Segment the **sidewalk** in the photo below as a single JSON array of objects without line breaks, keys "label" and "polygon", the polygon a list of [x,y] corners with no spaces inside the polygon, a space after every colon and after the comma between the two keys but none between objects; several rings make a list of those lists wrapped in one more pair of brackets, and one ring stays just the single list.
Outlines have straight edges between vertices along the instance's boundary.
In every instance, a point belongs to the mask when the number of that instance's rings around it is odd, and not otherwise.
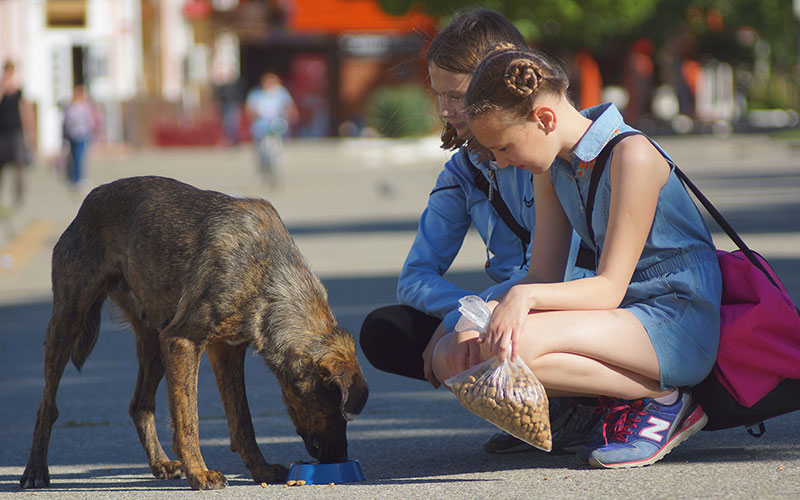
[{"label": "sidewalk", "polygon": [[[417,220],[438,172],[448,155],[439,149],[434,138],[409,141],[344,141],[324,140],[291,142],[288,147],[286,171],[281,186],[273,190],[263,185],[255,174],[255,155],[247,145],[231,149],[215,148],[144,150],[123,155],[91,155],[87,177],[93,186],[127,176],[158,175],[173,177],[201,188],[217,190],[236,196],[264,197],[275,205],[287,226],[298,228],[296,239],[317,273],[346,274],[397,273],[413,238]],[[0,301],[19,299],[49,291],[49,253],[58,237],[76,214],[85,193],[72,192],[46,165],[37,165],[29,171],[25,204],[0,222]],[[365,243],[375,250],[358,259],[345,258],[357,254]],[[359,239],[340,237],[345,234],[358,233]],[[337,252],[330,252],[330,245],[336,245]]]},{"label": "sidewalk", "polygon": [[[95,186],[122,177],[141,175],[162,175],[176,178],[202,188],[218,190],[232,195],[264,197],[273,202],[312,266],[322,275],[342,275],[397,274],[413,239],[418,218],[437,175],[449,153],[439,149],[436,137],[413,140],[347,139],[298,140],[288,143],[285,181],[279,189],[269,189],[256,178],[254,154],[247,145],[235,149],[209,148],[95,152],[90,158],[87,177]],[[721,138],[707,136],[665,137],[660,142],[721,210],[761,204],[797,201],[800,186],[774,184],[766,186],[759,179],[800,173],[799,149],[796,142],[772,140],[764,136],[744,136]],[[49,251],[77,212],[84,193],[72,193],[47,165],[37,165],[29,171],[27,198],[23,207],[0,220],[0,302],[49,292]],[[800,227],[786,235],[756,234],[746,241],[770,257],[800,258]],[[475,259],[458,258],[454,270],[478,269],[483,264],[482,242],[472,234],[466,245],[475,247]],[[717,185],[706,181],[718,177],[739,179],[738,183]],[[731,247],[724,237],[718,241],[722,249]],[[4,192],[0,200],[9,199]]]},{"label": "sidewalk", "polygon": [[[596,470],[577,464],[574,457],[532,453],[497,456],[484,453],[481,445],[496,429],[467,411],[445,390],[434,391],[427,383],[379,372],[360,359],[371,392],[363,414],[348,424],[349,457],[359,460],[367,478],[363,483],[286,488],[281,485],[254,485],[238,456],[230,451],[227,424],[209,364],[204,358],[199,375],[200,444],[207,465],[226,474],[230,486],[220,491],[192,492],[183,480],[161,481],[152,478],[127,409],[138,373],[133,336],[118,325],[113,314],[104,309],[99,341],[81,373],[69,364],[58,393],[60,417],[55,425],[49,455],[52,488],[24,492],[17,485],[28,455],[34,418],[43,385],[42,340],[50,313],[50,254],[56,239],[76,214],[81,201],[45,168],[38,165],[31,173],[27,203],[4,224],[12,231],[0,230],[0,280],[0,499],[116,500],[221,498],[226,500],[281,499],[457,499],[694,498],[769,499],[800,498],[800,411],[768,421],[765,436],[755,440],[742,429],[699,433],[653,466],[638,469]],[[147,150],[120,157],[92,156],[88,176],[96,184],[127,176],[158,174],[234,195],[267,197],[275,206],[310,264],[327,286],[331,307],[341,326],[357,335],[363,319],[373,308],[394,302],[396,277],[415,234],[417,221],[447,153],[438,150],[436,138],[410,141],[360,140],[296,141],[288,146],[289,165],[282,188],[269,191],[254,175],[255,159],[250,148]],[[791,143],[775,143],[760,135],[719,139],[711,137],[666,138],[661,142],[753,247],[766,255],[800,304],[800,165]],[[249,403],[258,442],[268,462],[285,464],[309,458],[285,411],[276,379],[257,356],[248,356],[245,368]],[[485,285],[484,248],[472,232],[451,274],[467,288]],[[158,436],[168,454],[172,437],[163,382],[156,399]]]}]

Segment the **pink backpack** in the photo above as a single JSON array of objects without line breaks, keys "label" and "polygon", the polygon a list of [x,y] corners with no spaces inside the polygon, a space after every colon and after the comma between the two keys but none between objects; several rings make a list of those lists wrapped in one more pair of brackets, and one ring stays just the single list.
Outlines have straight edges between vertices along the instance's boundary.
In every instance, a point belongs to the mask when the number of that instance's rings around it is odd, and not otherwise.
[{"label": "pink backpack", "polygon": [[[764,433],[764,420],[800,409],[800,313],[774,271],[762,257],[748,248],[742,239],[713,205],[676,165],[668,159],[676,174],[692,192],[718,224],[740,249],[733,252],[717,251],[722,277],[721,323],[720,340],[717,360],[712,371],[704,381],[692,388],[692,392],[709,418],[704,430],[714,430],[745,426],[751,435],[758,437]],[[587,223],[591,231],[591,212],[599,174],[593,172],[591,185],[587,199]],[[627,136],[642,133],[637,131],[627,131],[614,136],[601,154],[608,154],[615,144]],[[598,157],[596,165],[605,165]]]},{"label": "pink backpack", "polygon": [[723,275],[723,287],[721,317],[722,329],[715,374],[740,404],[750,408],[769,393],[785,378],[800,379],[800,319],[790,297],[770,266],[760,255],[752,253],[761,265],[757,267],[742,251],[730,252],[717,251]]},{"label": "pink backpack", "polygon": [[765,259],[750,249],[725,219],[681,170],[675,167],[676,173],[740,250],[730,252],[717,250],[722,275],[721,328],[717,361],[711,374],[700,384],[693,388],[693,393],[710,419],[704,430],[717,430],[743,425],[754,436],[758,437],[765,432],[764,420],[800,409],[800,313],[774,271]]}]

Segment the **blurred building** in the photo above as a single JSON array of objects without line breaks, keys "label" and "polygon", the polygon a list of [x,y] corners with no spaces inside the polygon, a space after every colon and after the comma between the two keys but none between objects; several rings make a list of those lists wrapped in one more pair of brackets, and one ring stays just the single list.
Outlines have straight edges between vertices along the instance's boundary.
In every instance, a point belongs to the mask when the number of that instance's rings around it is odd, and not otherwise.
[{"label": "blurred building", "polygon": [[401,17],[391,16],[381,10],[377,0],[196,0],[185,5],[197,11],[190,17],[197,43],[208,47],[212,74],[237,74],[246,88],[256,86],[262,72],[271,71],[282,76],[285,84],[297,102],[301,115],[301,121],[296,132],[302,135],[334,135],[342,122],[361,123],[365,118],[367,101],[371,92],[379,86],[408,82],[423,82],[427,72],[422,53],[436,26],[434,19],[416,11]]},{"label": "blurred building", "polygon": [[101,106],[105,116],[104,140],[113,143],[213,143],[221,137],[220,121],[213,90],[220,78],[239,78],[244,89],[254,86],[262,72],[270,70],[281,75],[301,110],[302,120],[296,133],[307,135],[334,135],[342,122],[360,123],[365,118],[368,96],[378,86],[408,81],[423,82],[426,72],[422,51],[435,30],[435,20],[418,12],[399,17],[384,14],[376,0],[0,0],[0,60],[15,60],[23,82],[23,93],[36,107],[38,150],[48,156],[61,148],[61,105],[70,99],[75,85],[84,85],[92,99]]},{"label": "blurred building", "polygon": [[57,1],[35,0],[2,0],[0,4],[0,60],[11,60],[15,62],[22,80],[24,97],[35,104],[37,129],[36,139],[39,153],[52,153],[61,147],[62,114],[60,106],[69,101],[75,85],[85,85],[93,99],[102,107],[106,120],[105,138],[114,142],[124,140],[123,104],[135,98],[141,81],[141,45],[140,0],[61,0]]}]

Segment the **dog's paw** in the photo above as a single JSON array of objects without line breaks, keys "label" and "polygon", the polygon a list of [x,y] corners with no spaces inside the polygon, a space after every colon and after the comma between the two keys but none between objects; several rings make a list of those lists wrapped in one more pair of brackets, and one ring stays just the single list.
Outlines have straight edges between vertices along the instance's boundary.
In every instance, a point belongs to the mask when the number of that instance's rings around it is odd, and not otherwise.
[{"label": "dog's paw", "polygon": [[288,468],[279,464],[266,464],[266,465],[254,467],[250,469],[251,475],[256,483],[274,483],[278,484],[285,483],[288,476]]},{"label": "dog's paw", "polygon": [[205,471],[202,471],[195,476],[188,476],[187,479],[192,489],[201,490],[221,489],[227,486],[227,479],[221,472],[213,470],[209,470]]},{"label": "dog's paw", "polygon": [[158,479],[177,479],[181,477],[183,473],[182,463],[180,461],[169,460],[158,462],[150,467],[154,476]]},{"label": "dog's paw", "polygon": [[20,487],[24,489],[39,488],[50,487],[50,481],[49,472],[47,467],[42,468],[29,465],[25,470],[20,479]]}]

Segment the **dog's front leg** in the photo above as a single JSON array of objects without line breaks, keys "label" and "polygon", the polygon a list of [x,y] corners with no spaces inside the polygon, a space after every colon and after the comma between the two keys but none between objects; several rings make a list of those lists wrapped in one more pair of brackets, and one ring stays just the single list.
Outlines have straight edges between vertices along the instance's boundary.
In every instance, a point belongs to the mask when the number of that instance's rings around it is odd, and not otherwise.
[{"label": "dog's front leg", "polygon": [[284,483],[288,474],[288,469],[281,465],[267,463],[257,444],[245,390],[244,364],[247,345],[232,346],[223,342],[210,344],[207,351],[209,360],[213,369],[219,391],[227,416],[232,451],[237,452],[256,483]]},{"label": "dog's front leg", "polygon": [[197,401],[197,384],[200,360],[202,353],[202,347],[184,337],[178,335],[168,327],[161,335],[161,344],[163,359],[167,377],[169,402],[174,427],[173,450],[183,464],[188,483],[194,489],[219,489],[228,485],[224,475],[218,471],[207,469],[199,449],[199,431]]}]

